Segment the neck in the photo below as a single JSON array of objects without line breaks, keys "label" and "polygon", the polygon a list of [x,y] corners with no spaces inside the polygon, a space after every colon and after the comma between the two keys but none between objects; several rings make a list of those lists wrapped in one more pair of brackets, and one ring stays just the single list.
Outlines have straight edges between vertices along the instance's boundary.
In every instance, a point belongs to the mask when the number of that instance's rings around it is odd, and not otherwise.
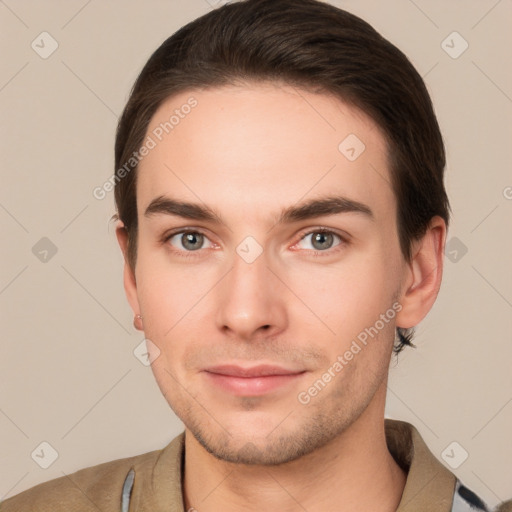
[{"label": "neck", "polygon": [[[388,512],[396,511],[405,485],[406,475],[396,463],[387,448],[384,426],[384,402],[386,389],[384,385],[378,392],[367,409],[352,425],[323,447],[294,461],[277,466],[254,466],[235,464],[219,460],[210,454],[199,444],[190,431],[186,430],[185,445],[184,500],[187,511],[210,512],[221,510],[225,512],[245,511],[278,510],[285,512],[303,511],[316,512],[331,510],[354,512],[373,510]],[[371,406],[380,402],[381,406]]]}]

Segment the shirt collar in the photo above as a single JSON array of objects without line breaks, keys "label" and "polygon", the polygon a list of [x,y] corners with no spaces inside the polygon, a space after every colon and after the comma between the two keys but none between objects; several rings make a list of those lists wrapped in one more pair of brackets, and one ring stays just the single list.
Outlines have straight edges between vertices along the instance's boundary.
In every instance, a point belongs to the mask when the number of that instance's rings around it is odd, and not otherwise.
[{"label": "shirt collar", "polygon": [[407,473],[407,480],[397,512],[411,512],[419,510],[426,511],[451,512],[453,497],[457,478],[446,468],[440,462],[430,451],[415,427],[407,422],[385,419],[385,426],[386,438],[389,450],[395,460]]}]

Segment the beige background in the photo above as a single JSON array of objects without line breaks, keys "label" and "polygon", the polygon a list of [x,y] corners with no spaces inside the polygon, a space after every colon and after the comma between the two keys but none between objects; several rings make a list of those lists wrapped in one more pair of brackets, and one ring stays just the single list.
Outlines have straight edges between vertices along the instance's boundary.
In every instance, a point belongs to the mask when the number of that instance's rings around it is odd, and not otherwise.
[{"label": "beige background", "polygon": [[[0,279],[1,332],[0,359],[0,497],[8,497],[34,485],[93,464],[161,448],[183,428],[157,389],[151,371],[132,354],[144,337],[132,328],[132,316],[122,290],[122,260],[109,219],[114,212],[112,192],[100,202],[91,193],[113,173],[114,130],[132,83],[151,52],[178,27],[213,8],[204,0],[134,2],[83,0],[45,2],[0,0],[2,67],[0,77],[0,102],[2,107],[0,217],[2,232]],[[511,37],[512,2],[508,0],[400,0],[389,2],[352,0],[331,2],[365,18],[409,56],[428,84],[445,138],[449,157],[447,185],[454,213],[443,287],[433,311],[418,329],[417,350],[407,350],[392,367],[386,415],[414,423],[434,453],[442,460],[442,450],[457,440],[453,459],[468,451],[469,457],[453,472],[491,504],[512,496],[512,229],[512,118]],[[442,41],[456,30],[470,46],[455,60],[443,50]],[[44,440],[58,452],[58,459],[44,470],[30,456]],[[60,46],[45,60],[30,45],[45,30]],[[42,262],[31,249],[45,236],[58,248]],[[463,41],[453,37],[446,42],[455,51],[462,48]]]}]

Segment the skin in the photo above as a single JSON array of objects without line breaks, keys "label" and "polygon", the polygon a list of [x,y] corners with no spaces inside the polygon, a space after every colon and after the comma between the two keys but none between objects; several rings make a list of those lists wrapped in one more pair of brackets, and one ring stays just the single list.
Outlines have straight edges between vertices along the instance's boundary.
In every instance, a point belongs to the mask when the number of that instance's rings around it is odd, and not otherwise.
[{"label": "skin", "polygon": [[[124,286],[133,312],[143,317],[136,325],[151,342],[152,371],[163,394],[186,428],[184,488],[185,506],[203,512],[223,510],[393,511],[398,507],[406,478],[388,451],[384,431],[384,412],[388,370],[396,326],[413,327],[428,313],[440,288],[446,227],[442,219],[434,217],[424,237],[413,244],[412,259],[406,263],[400,250],[396,221],[396,200],[390,185],[385,138],[371,118],[333,97],[309,92],[285,85],[248,83],[243,85],[184,92],[163,102],[151,121],[148,134],[193,95],[199,104],[141,161],[138,171],[138,254],[135,270],[125,263]],[[204,370],[212,365],[236,364],[244,367],[271,363],[302,373],[276,389],[253,396],[236,395],[219,387]],[[307,405],[298,402],[297,394],[310,388],[350,347],[353,340],[396,303],[402,308]],[[366,205],[373,213],[346,212],[280,224],[276,223],[281,210],[315,198],[338,195]],[[162,195],[207,206],[218,213],[224,224],[163,214],[144,215],[152,200]],[[337,147],[351,133],[365,143],[365,151],[354,161],[349,161]],[[237,253],[237,247],[249,235],[259,244],[263,252],[250,264]],[[180,234],[165,241],[165,236],[185,228],[204,234],[189,245]],[[121,248],[126,255],[126,233],[120,221],[116,231]],[[335,236],[315,242],[319,228],[329,229]]]}]

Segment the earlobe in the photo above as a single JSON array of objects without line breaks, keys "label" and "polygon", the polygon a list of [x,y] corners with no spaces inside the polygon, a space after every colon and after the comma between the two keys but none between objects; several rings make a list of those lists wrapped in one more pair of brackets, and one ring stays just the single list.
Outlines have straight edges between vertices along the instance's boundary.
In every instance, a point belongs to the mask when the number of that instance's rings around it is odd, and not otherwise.
[{"label": "earlobe", "polygon": [[[120,247],[124,257],[123,282],[126,296],[128,301],[135,316],[140,316],[140,307],[138,299],[136,279],[133,271],[129,263],[127,255],[128,243],[128,233],[121,220],[117,222],[116,229],[116,236]],[[140,330],[137,324],[135,324],[135,327]]]},{"label": "earlobe", "polygon": [[429,312],[435,301],[441,285],[446,234],[446,222],[440,217],[436,216],[431,221],[423,237],[412,244],[412,254],[411,261],[405,264],[406,273],[402,289],[401,300],[402,309],[397,316],[397,327],[408,328],[416,326]]}]

